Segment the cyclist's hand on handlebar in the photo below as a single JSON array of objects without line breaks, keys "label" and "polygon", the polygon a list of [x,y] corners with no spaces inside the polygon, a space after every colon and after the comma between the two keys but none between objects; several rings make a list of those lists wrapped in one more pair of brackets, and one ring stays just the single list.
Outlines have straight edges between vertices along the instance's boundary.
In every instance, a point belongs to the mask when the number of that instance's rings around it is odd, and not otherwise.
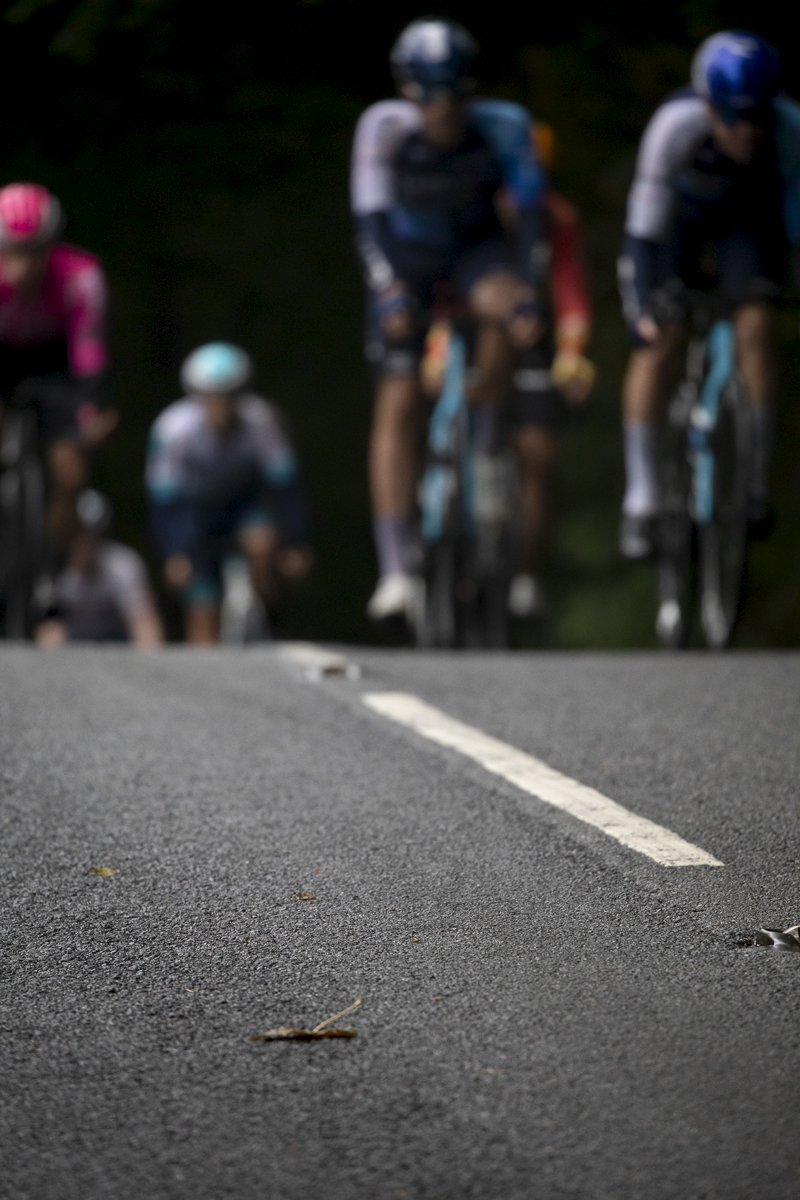
[{"label": "cyclist's hand on handlebar", "polygon": [[580,353],[560,351],[554,358],[551,370],[553,381],[562,393],[568,404],[578,407],[585,402],[593,386],[596,375],[596,368],[590,360]]},{"label": "cyclist's hand on handlebar", "polygon": [[193,572],[191,561],[187,555],[180,553],[169,555],[164,564],[164,577],[168,586],[175,590],[180,590],[190,582]]}]

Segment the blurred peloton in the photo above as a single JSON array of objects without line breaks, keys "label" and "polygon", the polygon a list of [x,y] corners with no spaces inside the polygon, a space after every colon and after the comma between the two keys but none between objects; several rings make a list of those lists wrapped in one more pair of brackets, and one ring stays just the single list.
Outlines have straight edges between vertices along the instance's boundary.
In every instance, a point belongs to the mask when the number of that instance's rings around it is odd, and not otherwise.
[{"label": "blurred peloton", "polygon": [[142,647],[157,646],[163,642],[163,628],[155,606],[144,563],[134,549],[104,537],[112,516],[112,507],[106,497],[91,488],[79,495],[76,507],[78,527],[69,544],[65,567],[54,579],[43,578],[38,585],[35,601],[44,616],[35,632],[36,643],[43,648],[57,648],[68,642],[129,642]]}]

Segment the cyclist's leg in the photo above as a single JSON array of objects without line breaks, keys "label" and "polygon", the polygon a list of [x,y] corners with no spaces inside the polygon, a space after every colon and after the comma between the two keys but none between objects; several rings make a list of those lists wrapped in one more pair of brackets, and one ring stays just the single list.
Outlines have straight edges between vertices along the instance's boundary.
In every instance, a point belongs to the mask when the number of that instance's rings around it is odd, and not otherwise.
[{"label": "cyclist's leg", "polygon": [[542,330],[537,317],[519,314],[519,304],[535,299],[533,289],[520,278],[516,265],[514,248],[506,238],[493,238],[473,248],[456,265],[453,277],[458,292],[468,300],[470,309],[479,322],[474,359],[474,380],[469,390],[472,403],[504,407],[508,402],[513,371],[517,364],[518,350],[534,346]]},{"label": "cyclist's leg", "polygon": [[[513,255],[505,244],[493,242],[478,248],[465,259],[457,276],[462,289],[472,274],[467,293],[471,309],[479,321],[475,355],[476,381],[469,394],[472,404],[511,408],[509,413],[514,430],[513,445],[518,467],[518,511],[521,534],[521,558],[509,590],[509,606],[513,615],[526,618],[540,615],[544,606],[543,593],[538,579],[553,506],[553,472],[557,450],[557,428],[561,414],[561,401],[549,380],[549,356],[538,346],[540,323],[528,318],[522,342],[516,335],[517,305],[533,298],[532,289],[520,279],[514,268]],[[537,388],[511,387],[515,369],[520,366],[520,349],[524,347],[524,370],[518,374],[533,377]]]},{"label": "cyclist's leg", "polygon": [[737,364],[745,384],[750,410],[750,435],[749,520],[756,533],[768,533],[768,478],[774,427],[774,399],[777,369],[774,342],[774,305],[783,279],[785,247],[776,222],[764,221],[734,230],[721,241],[718,251],[721,295],[731,309],[735,335]]},{"label": "cyclist's leg", "polygon": [[247,560],[251,583],[258,596],[266,603],[274,602],[276,591],[276,567],[279,538],[278,530],[267,514],[253,511],[247,515],[239,525],[237,538]]},{"label": "cyclist's leg", "polygon": [[748,522],[753,536],[767,536],[773,520],[768,512],[769,473],[774,437],[774,401],[776,378],[776,358],[774,346],[774,307],[767,302],[745,304],[735,312],[733,319],[738,366],[744,381],[749,407],[749,428],[750,448],[748,490]]},{"label": "cyclist's leg", "polygon": [[507,403],[516,354],[509,335],[509,327],[518,301],[529,297],[530,292],[515,274],[506,270],[494,269],[476,279],[469,289],[468,296],[471,310],[478,319],[478,328],[473,365],[474,379],[468,390],[472,403],[500,407]]},{"label": "cyclist's leg", "polygon": [[220,639],[221,606],[217,603],[198,603],[188,604],[185,611],[185,639],[188,644],[197,646],[218,644]]},{"label": "cyclist's leg", "polygon": [[211,645],[219,643],[222,593],[219,558],[202,555],[192,555],[194,574],[182,592],[185,641],[191,645]]},{"label": "cyclist's leg", "polygon": [[417,329],[400,330],[401,337],[386,333],[376,301],[368,297],[366,326],[366,355],[375,380],[375,396],[368,452],[368,468],[373,517],[373,530],[379,569],[379,582],[367,608],[374,619],[410,613],[413,602],[413,586],[411,576],[415,570],[412,518],[417,477],[417,447],[420,393],[418,377],[421,345]]},{"label": "cyclist's leg", "polygon": [[87,485],[89,474],[88,458],[78,418],[84,394],[74,379],[69,375],[66,344],[58,340],[19,349],[4,347],[3,358],[14,373],[17,402],[31,404],[36,413],[40,446],[48,475],[49,491],[46,515],[46,535],[50,548],[59,554],[64,552],[77,526],[75,507],[79,493]]},{"label": "cyclist's leg", "polygon": [[60,552],[66,549],[77,527],[76,506],[79,494],[86,487],[89,476],[88,454],[85,448],[72,439],[61,439],[47,445],[45,451],[50,487],[46,516],[46,531],[48,543],[52,550]]},{"label": "cyclist's leg", "polygon": [[558,447],[558,434],[564,414],[564,399],[551,380],[549,368],[554,350],[551,338],[547,338],[524,357],[526,365],[516,375],[511,408],[518,479],[518,509],[520,536],[520,561],[510,589],[509,606],[512,614],[520,617],[541,615],[544,605],[544,595],[539,580],[554,507],[554,471]]},{"label": "cyclist's leg", "polygon": [[77,528],[76,505],[78,496],[89,481],[89,456],[78,421],[78,413],[82,400],[82,395],[77,385],[68,376],[53,374],[29,381],[34,390],[40,438],[48,474],[49,492],[46,515],[46,534],[49,548],[59,555],[65,550]]},{"label": "cyclist's leg", "polygon": [[748,401],[753,409],[762,409],[771,407],[774,401],[776,377],[776,360],[774,341],[775,309],[771,302],[757,301],[742,306],[735,311],[733,318],[738,366],[746,385]]},{"label": "cyclist's leg", "polygon": [[659,425],[663,422],[667,401],[677,381],[687,332],[684,322],[670,321],[662,326],[652,344],[635,346],[631,352],[623,383],[623,432],[626,485],[623,501],[620,547],[624,557],[641,558],[649,556],[654,549],[652,523],[658,512],[657,450]]},{"label": "cyclist's leg", "polygon": [[[638,295],[632,281],[620,271],[620,288],[632,347],[622,386],[623,434],[626,484],[622,508],[620,547],[623,556],[634,559],[649,557],[655,549],[655,519],[659,506],[657,462],[659,427],[664,421],[667,403],[678,380],[688,333],[686,290],[701,285],[700,265],[708,221],[704,207],[688,204],[680,205],[668,241],[654,255],[650,266],[651,276],[647,281],[648,297]],[[618,266],[635,264],[623,257]]]}]

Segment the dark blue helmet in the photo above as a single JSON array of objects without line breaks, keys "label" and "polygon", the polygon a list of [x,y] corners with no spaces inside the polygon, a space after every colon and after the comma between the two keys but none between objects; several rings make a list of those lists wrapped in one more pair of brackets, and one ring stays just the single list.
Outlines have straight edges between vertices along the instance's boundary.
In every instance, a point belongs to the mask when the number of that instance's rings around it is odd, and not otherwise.
[{"label": "dark blue helmet", "polygon": [[777,81],[780,62],[777,50],[765,39],[755,34],[742,31],[724,31],[713,35],[704,41],[696,52],[692,66],[692,84],[698,93],[713,103],[726,123],[733,124],[742,120],[757,122],[767,117],[770,103],[777,90]]},{"label": "dark blue helmet", "polygon": [[471,69],[478,47],[472,36],[459,24],[445,18],[427,17],[412,22],[402,33],[393,47],[390,60],[396,81],[410,99],[420,100],[441,88],[465,94],[472,90]]}]

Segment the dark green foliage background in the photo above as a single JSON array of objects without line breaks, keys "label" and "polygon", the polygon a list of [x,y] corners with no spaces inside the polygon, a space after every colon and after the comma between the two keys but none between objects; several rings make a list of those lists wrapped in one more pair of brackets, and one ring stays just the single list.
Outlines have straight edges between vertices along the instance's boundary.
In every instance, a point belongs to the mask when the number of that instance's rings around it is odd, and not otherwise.
[{"label": "dark green foliage background", "polygon": [[[322,0],[256,8],[239,0],[214,8],[176,0],[19,0],[5,9],[0,46],[0,89],[3,101],[2,181],[30,177],[59,193],[70,215],[69,238],[102,254],[112,286],[113,393],[125,416],[120,433],[96,458],[95,479],[116,503],[116,535],[147,551],[141,476],[147,429],[159,410],[178,395],[177,368],[190,348],[210,338],[228,338],[248,346],[259,364],[259,385],[289,414],[313,502],[318,565],[311,579],[289,598],[279,624],[286,635],[360,641],[374,637],[362,614],[374,576],[364,464],[371,397],[361,358],[361,284],[353,262],[347,196],[348,145],[355,119],[365,104],[392,92],[385,58],[394,36],[420,9],[404,3],[383,8],[356,0]],[[616,555],[616,525],[622,482],[618,397],[626,350],[614,284],[614,262],[638,135],[663,93],[685,82],[692,49],[705,34],[725,26],[753,27],[753,6],[696,1],[680,7],[641,3],[634,14],[579,2],[565,12],[525,12],[506,0],[491,6],[455,3],[442,10],[471,27],[483,45],[480,70],[483,91],[520,100],[553,125],[558,139],[557,184],[585,213],[597,313],[594,351],[601,373],[591,407],[565,429],[559,479],[561,506],[549,572],[551,618],[530,644],[552,647],[631,647],[653,645],[653,580],[650,567],[625,567]],[[797,306],[781,313],[782,376],[774,488],[780,523],[769,543],[750,549],[746,598],[737,645],[796,645],[800,639],[800,495]],[[798,95],[798,57],[789,35],[791,6],[761,4],[756,28],[772,37],[784,53],[786,90]]]}]

